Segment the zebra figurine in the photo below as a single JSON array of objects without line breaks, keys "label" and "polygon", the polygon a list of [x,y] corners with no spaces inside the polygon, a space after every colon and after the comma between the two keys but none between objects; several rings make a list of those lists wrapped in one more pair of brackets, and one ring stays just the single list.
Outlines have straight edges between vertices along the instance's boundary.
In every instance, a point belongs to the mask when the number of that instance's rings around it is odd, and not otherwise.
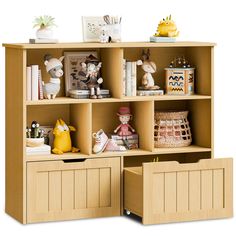
[{"label": "zebra figurine", "polygon": [[43,82],[43,92],[44,98],[49,99],[55,99],[56,96],[60,90],[60,77],[63,76],[63,72],[62,67],[63,67],[62,62],[64,58],[64,56],[60,57],[59,59],[55,58],[52,58],[52,56],[48,54],[44,56],[44,63],[46,67],[46,71],[48,72],[51,77],[48,84]]}]

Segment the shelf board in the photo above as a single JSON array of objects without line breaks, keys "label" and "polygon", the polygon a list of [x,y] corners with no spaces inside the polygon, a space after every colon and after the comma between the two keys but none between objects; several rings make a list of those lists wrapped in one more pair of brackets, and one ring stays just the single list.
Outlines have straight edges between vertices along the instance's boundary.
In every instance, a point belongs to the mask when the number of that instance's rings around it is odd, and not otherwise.
[{"label": "shelf board", "polygon": [[208,148],[195,145],[191,145],[186,147],[168,148],[155,148],[154,151],[155,154],[170,154],[181,153],[185,153],[202,152],[210,152],[211,150],[211,148]]},{"label": "shelf board", "polygon": [[203,95],[188,95],[184,96],[170,95],[164,95],[160,96],[142,96],[124,97],[120,99],[118,98],[113,98],[93,99],[77,99],[66,97],[58,97],[54,99],[49,99],[51,100],[46,99],[35,101],[26,101],[26,105],[39,105],[68,104],[90,103],[101,103],[118,102],[139,101],[161,101],[182,100],[200,100],[211,99],[211,96]]},{"label": "shelf board", "polygon": [[164,94],[166,95],[154,96],[139,96],[127,97],[123,97],[123,100],[126,101],[150,101],[148,100],[161,101],[178,100],[198,100],[211,99],[211,96],[205,95],[200,95],[196,94],[192,95],[170,95]]},{"label": "shelf board", "polygon": [[27,49],[49,49],[56,48],[75,49],[98,48],[124,48],[129,47],[127,48],[146,47],[193,47],[198,46],[205,47],[210,46],[212,47],[216,45],[215,43],[208,42],[204,42],[182,41],[178,41],[170,43],[166,42],[156,43],[146,42],[131,42],[109,43],[99,43],[77,42],[64,43],[46,44],[38,44],[22,43],[18,43],[14,44],[4,43],[3,46],[8,48]]},{"label": "shelf board", "polygon": [[26,155],[25,161],[29,162],[36,161],[54,161],[59,160],[78,159],[82,159],[87,158],[85,159],[94,158],[114,157],[119,156],[117,157],[124,156],[133,156],[148,155],[169,154],[185,153],[204,152],[210,152],[212,148],[207,148],[194,145],[192,145],[187,147],[173,148],[155,148],[153,152],[145,150],[139,149],[130,150],[121,152],[106,152],[106,151],[99,154],[93,154],[89,155],[81,153],[65,153],[61,155],[52,154],[46,155]]},{"label": "shelf board", "polygon": [[70,153],[65,153],[61,155],[54,154],[44,155],[26,155],[25,161],[49,161],[54,160],[52,161],[59,160],[76,159],[81,159],[88,158],[88,155],[81,153],[74,153],[68,152]]}]

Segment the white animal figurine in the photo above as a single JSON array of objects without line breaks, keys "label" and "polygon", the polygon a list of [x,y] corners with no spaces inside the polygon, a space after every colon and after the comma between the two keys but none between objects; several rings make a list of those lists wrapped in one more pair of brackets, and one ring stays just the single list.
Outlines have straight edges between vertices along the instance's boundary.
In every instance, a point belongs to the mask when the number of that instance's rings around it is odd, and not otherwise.
[{"label": "white animal figurine", "polygon": [[160,87],[156,85],[155,84],[152,74],[156,72],[157,68],[156,69],[156,64],[152,61],[149,60],[150,54],[149,48],[146,53],[143,49],[142,58],[142,60],[138,60],[137,63],[137,65],[141,65],[142,68],[145,73],[143,76],[142,81],[142,89],[155,90],[159,89]]},{"label": "white animal figurine", "polygon": [[44,63],[46,67],[46,71],[50,74],[51,77],[48,84],[43,82],[43,90],[44,98],[49,99],[55,99],[56,96],[60,90],[60,77],[63,76],[63,72],[62,67],[63,67],[62,62],[64,58],[64,56],[60,57],[59,59],[55,58],[52,58],[51,55],[48,54],[44,56]]}]

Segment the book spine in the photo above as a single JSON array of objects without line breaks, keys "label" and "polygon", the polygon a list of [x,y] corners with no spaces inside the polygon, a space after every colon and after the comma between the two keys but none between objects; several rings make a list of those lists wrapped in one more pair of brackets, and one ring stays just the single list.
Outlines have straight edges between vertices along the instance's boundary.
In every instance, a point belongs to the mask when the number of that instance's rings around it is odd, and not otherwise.
[{"label": "book spine", "polygon": [[31,77],[32,79],[32,100],[34,101],[38,100],[38,67],[39,69],[38,65],[32,65],[31,69],[32,71]]},{"label": "book spine", "polygon": [[29,101],[31,101],[32,97],[31,93],[32,89],[32,86],[31,81],[32,83],[31,74],[31,66],[27,66],[26,71],[26,79],[27,83],[26,88],[27,86],[27,92],[26,99]]},{"label": "book spine", "polygon": [[126,96],[126,61],[127,60],[123,59],[123,96]]},{"label": "book spine", "polygon": [[131,62],[127,62],[126,65],[126,96],[131,96]]},{"label": "book spine", "polygon": [[136,76],[137,78],[136,72],[137,74],[137,69],[136,62],[132,62],[131,65],[131,96],[136,96],[137,85],[137,81]]},{"label": "book spine", "polygon": [[40,100],[43,100],[43,93],[42,78],[42,74],[40,68],[38,71],[38,96]]}]

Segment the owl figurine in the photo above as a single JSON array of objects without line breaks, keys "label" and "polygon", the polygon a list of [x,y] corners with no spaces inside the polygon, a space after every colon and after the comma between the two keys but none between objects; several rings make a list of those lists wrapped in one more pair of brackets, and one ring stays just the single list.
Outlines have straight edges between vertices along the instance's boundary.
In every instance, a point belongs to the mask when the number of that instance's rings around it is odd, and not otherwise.
[{"label": "owl figurine", "polygon": [[79,149],[74,147],[72,147],[72,143],[70,133],[72,131],[76,131],[76,129],[72,126],[67,126],[65,122],[61,119],[58,119],[55,126],[53,130],[54,138],[54,147],[52,151],[55,154],[62,154],[68,152],[72,152],[74,153],[79,152]]}]

